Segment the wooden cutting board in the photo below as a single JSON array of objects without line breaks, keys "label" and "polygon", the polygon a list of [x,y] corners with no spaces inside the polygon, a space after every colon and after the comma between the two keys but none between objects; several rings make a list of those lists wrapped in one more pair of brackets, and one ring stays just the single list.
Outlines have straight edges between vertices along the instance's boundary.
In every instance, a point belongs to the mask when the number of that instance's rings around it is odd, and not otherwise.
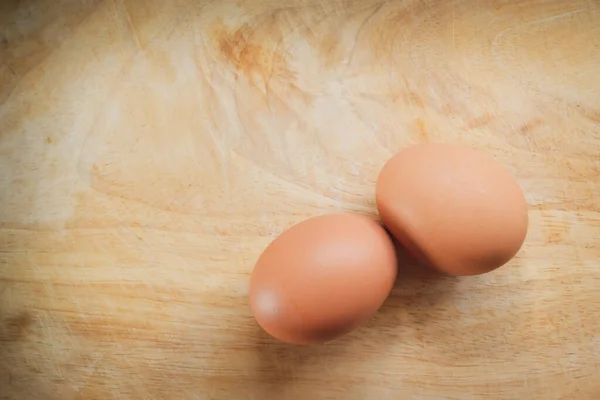
[{"label": "wooden cutting board", "polygon": [[[600,399],[600,2],[595,0],[464,1],[420,0],[377,1],[323,0],[153,1],[131,0],[7,0],[0,4],[0,399],[423,399]],[[310,216],[343,211],[374,215],[374,183],[379,170],[392,153],[413,142],[459,142],[491,153],[510,167],[525,190],[530,209],[530,232],[519,256],[500,270],[475,278],[441,277],[402,264],[398,284],[384,307],[367,325],[340,340],[318,347],[292,347],[273,341],[256,326],[247,306],[248,280],[256,258],[271,239],[293,224]]]}]

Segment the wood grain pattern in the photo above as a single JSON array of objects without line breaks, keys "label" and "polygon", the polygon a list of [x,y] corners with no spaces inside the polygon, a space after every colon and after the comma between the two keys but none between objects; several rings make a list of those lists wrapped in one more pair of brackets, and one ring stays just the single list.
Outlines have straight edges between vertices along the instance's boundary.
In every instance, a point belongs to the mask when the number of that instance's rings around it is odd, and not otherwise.
[{"label": "wood grain pattern", "polygon": [[[8,0],[0,4],[0,399],[596,399],[600,398],[600,31],[600,3],[595,0],[462,1],[418,0],[295,0],[155,1],[129,0]],[[492,153],[512,169],[528,196],[531,226],[523,251],[508,266],[485,276],[460,279],[439,276],[404,266],[391,298],[369,324],[341,340],[316,348],[293,348],[272,341],[256,327],[247,304],[247,284],[253,263],[266,244],[291,224],[314,215],[347,210],[375,216],[374,180],[387,157],[407,144],[427,141],[460,142]]]}]

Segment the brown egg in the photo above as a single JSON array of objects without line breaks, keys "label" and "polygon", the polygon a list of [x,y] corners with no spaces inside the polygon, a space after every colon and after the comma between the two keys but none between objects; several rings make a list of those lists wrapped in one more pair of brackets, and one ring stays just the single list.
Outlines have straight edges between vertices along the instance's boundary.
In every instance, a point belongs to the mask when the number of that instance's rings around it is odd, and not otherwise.
[{"label": "brown egg", "polygon": [[395,281],[397,270],[396,253],[391,239],[381,225],[366,216],[341,214],[311,218],[292,227],[277,238],[266,248],[257,261],[250,281],[250,307],[257,321],[262,328],[277,339],[294,344],[312,344],[326,342],[347,333],[370,318],[383,303],[390,292]]},{"label": "brown egg", "polygon": [[469,148],[443,144],[424,144],[409,147],[401,151],[386,164],[380,174],[377,183],[377,205],[384,224],[400,243],[425,264],[445,273],[453,275],[474,275],[488,272],[501,266],[515,256],[524,242],[528,225],[527,204],[521,189],[508,170],[488,155]]}]

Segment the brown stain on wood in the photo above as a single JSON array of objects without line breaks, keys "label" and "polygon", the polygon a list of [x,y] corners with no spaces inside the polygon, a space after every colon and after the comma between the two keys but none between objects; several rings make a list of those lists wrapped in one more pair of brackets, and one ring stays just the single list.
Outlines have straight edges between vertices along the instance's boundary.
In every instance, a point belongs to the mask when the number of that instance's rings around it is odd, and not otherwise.
[{"label": "brown stain on wood", "polygon": [[33,324],[33,319],[31,315],[25,311],[23,311],[13,316],[7,317],[4,321],[2,328],[0,332],[0,341],[15,341],[24,340],[27,336],[29,334],[29,330]]},{"label": "brown stain on wood", "polygon": [[220,19],[213,24],[211,31],[212,39],[218,51],[236,71],[240,75],[245,75],[253,84],[260,76],[266,85],[273,75],[284,75],[288,70],[285,58],[277,45],[281,35],[276,29],[270,29],[262,28],[260,31],[246,23],[232,30],[227,27]]},{"label": "brown stain on wood", "polygon": [[465,128],[468,129],[473,129],[483,127],[488,125],[493,121],[494,117],[490,114],[485,114],[481,116],[470,120],[469,120]]},{"label": "brown stain on wood", "polygon": [[565,238],[564,237],[564,233],[560,231],[556,230],[549,230],[546,234],[546,240],[550,243],[555,244],[563,242]]},{"label": "brown stain on wood", "polygon": [[311,29],[307,29],[300,32],[306,41],[312,48],[315,52],[320,62],[326,67],[335,67],[340,66],[347,57],[351,57],[351,54],[348,53],[348,49],[344,49],[340,42],[339,36],[339,32],[330,29],[326,32],[319,31],[315,31]]},{"label": "brown stain on wood", "polygon": [[521,134],[525,134],[533,132],[534,130],[543,124],[543,122],[539,119],[534,119],[522,125],[517,131]]},{"label": "brown stain on wood", "polygon": [[320,42],[318,46],[318,51],[320,58],[326,66],[334,66],[339,64],[344,58],[344,53],[340,46],[339,39],[337,33],[328,33]]},{"label": "brown stain on wood", "polygon": [[[237,78],[242,76],[255,85],[264,87],[265,94],[273,101],[283,107],[287,108],[285,99],[293,98],[307,105],[312,103],[313,97],[308,93],[301,89],[297,81],[295,72],[289,67],[285,52],[282,48],[283,33],[279,26],[275,15],[271,15],[269,19],[262,22],[260,26],[255,27],[247,22],[233,29],[227,27],[221,19],[213,23],[209,31],[215,47],[222,57],[234,68]],[[334,46],[333,41],[329,45]]]},{"label": "brown stain on wood", "polygon": [[410,105],[414,105],[420,108],[424,108],[425,105],[423,100],[421,96],[415,92],[413,91],[407,91],[403,96],[404,99],[406,103]]}]

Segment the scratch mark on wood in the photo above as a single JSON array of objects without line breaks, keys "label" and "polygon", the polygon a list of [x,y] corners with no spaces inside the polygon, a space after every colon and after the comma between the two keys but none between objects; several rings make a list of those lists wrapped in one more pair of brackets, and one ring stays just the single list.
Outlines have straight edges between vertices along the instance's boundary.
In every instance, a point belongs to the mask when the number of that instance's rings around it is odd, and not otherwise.
[{"label": "scratch mark on wood", "polygon": [[[141,50],[143,49],[137,30],[134,24],[130,14],[124,0],[119,0],[125,16],[126,21],[131,31],[132,37],[138,49]],[[115,12],[118,14],[117,0],[113,0],[115,8]]]},{"label": "scratch mark on wood", "polygon": [[354,58],[357,45],[359,39],[362,32],[364,28],[372,18],[374,18],[377,13],[383,8],[385,2],[381,2],[380,4],[376,5],[374,11],[369,15],[365,19],[361,24],[357,30],[354,40],[353,46],[351,50],[350,54],[346,63],[346,70],[350,66]]}]

